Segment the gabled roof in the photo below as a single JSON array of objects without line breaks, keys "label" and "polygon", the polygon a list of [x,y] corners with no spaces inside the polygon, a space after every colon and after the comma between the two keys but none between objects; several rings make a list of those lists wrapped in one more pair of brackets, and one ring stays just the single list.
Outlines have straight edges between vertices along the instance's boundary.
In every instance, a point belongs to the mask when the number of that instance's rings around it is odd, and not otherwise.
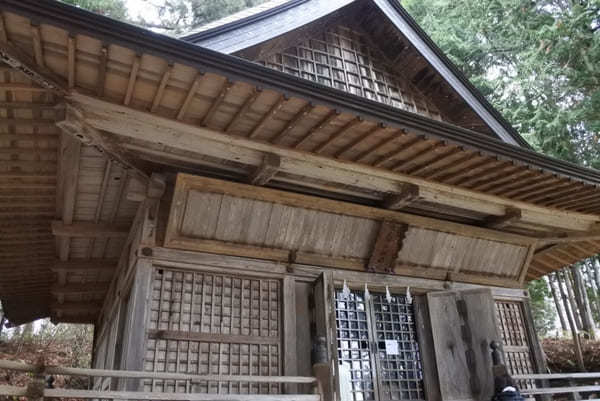
[{"label": "gabled roof", "polygon": [[246,50],[286,34],[338,12],[352,4],[359,6],[369,5],[368,11],[382,14],[388,23],[392,24],[399,34],[408,41],[429,64],[429,65],[473,112],[482,120],[497,137],[507,143],[524,147],[530,147],[527,143],[511,125],[486,99],[470,82],[467,78],[445,55],[419,26],[397,0],[294,0],[283,2],[276,0],[200,27],[197,31],[183,36],[182,39],[219,52],[229,54],[241,54]]},{"label": "gabled roof", "polygon": [[[10,71],[6,66],[0,92],[11,95],[0,104],[2,113],[0,139],[7,155],[0,162],[0,195],[5,199],[0,218],[0,295],[12,323],[22,322],[64,309],[60,321],[93,321],[112,275],[126,235],[136,213],[135,202],[122,194],[140,195],[140,189],[122,184],[128,174],[185,172],[247,182],[273,154],[282,161],[267,184],[273,187],[384,208],[389,195],[403,191],[410,199],[418,189],[419,193],[406,212],[474,226],[492,226],[503,235],[523,235],[540,240],[527,279],[537,277],[600,252],[600,172],[555,159],[507,143],[487,134],[436,120],[262,66],[257,63],[207,49],[50,0],[4,0],[0,2],[0,51],[12,62]],[[105,247],[92,245],[87,236],[111,238]],[[52,305],[52,299],[63,296],[65,302]],[[60,249],[55,249],[55,235],[60,239]],[[56,216],[63,220],[50,226]],[[101,274],[85,275],[90,269]],[[60,178],[68,171],[70,180]]]}]

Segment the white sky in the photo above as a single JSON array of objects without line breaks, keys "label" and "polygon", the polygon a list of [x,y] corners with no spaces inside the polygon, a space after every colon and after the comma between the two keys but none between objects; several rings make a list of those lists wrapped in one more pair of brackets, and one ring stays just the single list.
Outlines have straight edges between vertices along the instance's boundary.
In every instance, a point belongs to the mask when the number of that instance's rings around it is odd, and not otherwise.
[{"label": "white sky", "polygon": [[[145,0],[126,0],[127,8],[128,6],[130,16],[135,20],[137,17],[141,17],[149,21],[153,21],[157,19],[157,16],[154,8],[149,1]],[[155,1],[159,2],[162,0],[157,0]]]}]

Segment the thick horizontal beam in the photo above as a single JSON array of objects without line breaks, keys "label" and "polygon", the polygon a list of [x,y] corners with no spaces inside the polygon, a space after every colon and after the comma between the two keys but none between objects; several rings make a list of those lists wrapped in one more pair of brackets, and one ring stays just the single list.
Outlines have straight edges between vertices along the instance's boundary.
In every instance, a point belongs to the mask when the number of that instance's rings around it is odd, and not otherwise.
[{"label": "thick horizontal beam", "polygon": [[523,222],[578,231],[587,231],[600,220],[598,216],[541,207],[527,203],[459,188],[369,166],[330,158],[301,151],[289,149],[266,143],[230,136],[208,128],[198,127],[100,100],[74,92],[68,99],[82,109],[85,122],[98,129],[136,140],[166,144],[175,149],[257,167],[261,166],[265,154],[271,153],[281,158],[280,172],[352,186],[385,193],[395,193],[401,184],[413,184],[419,187],[419,196],[424,201],[465,209],[492,216],[503,216],[508,208],[512,207],[521,209]]},{"label": "thick horizontal beam", "polygon": [[117,259],[91,259],[87,260],[83,259],[72,259],[74,260],[62,261],[57,261],[51,268],[52,271],[59,272],[78,272],[101,271],[113,271],[117,265]]},{"label": "thick horizontal beam", "polygon": [[61,303],[55,302],[50,305],[50,310],[58,311],[66,313],[73,313],[84,314],[86,313],[91,314],[95,314],[99,312],[101,308],[101,302],[69,302]]},{"label": "thick horizontal beam", "polygon": [[88,294],[92,293],[99,294],[104,294],[108,290],[109,284],[108,282],[97,282],[95,283],[72,283],[64,285],[56,285],[52,286],[51,291],[54,294],[62,294],[66,295],[71,294]]},{"label": "thick horizontal beam", "polygon": [[89,238],[123,238],[127,237],[129,230],[127,227],[121,227],[104,224],[99,224],[87,222],[76,222],[72,224],[66,224],[61,221],[52,221],[52,231],[53,235],[60,237]]}]

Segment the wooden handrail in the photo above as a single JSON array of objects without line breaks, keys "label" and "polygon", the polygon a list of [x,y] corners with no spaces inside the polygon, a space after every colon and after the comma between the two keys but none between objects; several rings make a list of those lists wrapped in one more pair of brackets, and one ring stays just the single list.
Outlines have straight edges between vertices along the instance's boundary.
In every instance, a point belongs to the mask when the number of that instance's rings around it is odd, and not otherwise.
[{"label": "wooden handrail", "polygon": [[[154,400],[191,401],[297,401],[321,401],[321,396],[317,394],[219,394],[193,393],[177,393],[155,392],[115,391],[83,390],[46,389],[42,392],[44,397],[54,398],[93,399],[99,398],[106,399],[121,399]],[[27,388],[23,387],[0,385],[0,395],[17,396],[15,397],[27,396]]]},{"label": "wooden handrail", "polygon": [[318,380],[314,377],[306,376],[252,376],[230,375],[200,375],[177,373],[113,370],[48,366],[35,365],[5,360],[0,360],[0,369],[6,369],[10,370],[43,374],[49,374],[80,376],[103,377],[151,379],[176,380],[215,381],[250,382],[261,383],[283,383],[306,384],[316,384]]},{"label": "wooden handrail", "polygon": [[583,372],[579,373],[568,373],[546,374],[533,374],[513,375],[512,378],[516,380],[541,380],[564,379],[587,379],[600,378],[600,372]]}]

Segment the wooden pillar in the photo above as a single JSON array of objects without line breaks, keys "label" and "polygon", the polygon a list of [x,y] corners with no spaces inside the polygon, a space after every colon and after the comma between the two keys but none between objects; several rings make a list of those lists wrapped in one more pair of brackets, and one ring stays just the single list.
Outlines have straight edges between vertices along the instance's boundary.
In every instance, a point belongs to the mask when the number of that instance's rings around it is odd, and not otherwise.
[{"label": "wooden pillar", "polygon": [[[284,337],[283,342],[283,374],[286,376],[296,376],[297,374],[296,322],[295,277],[286,275],[283,281],[283,333]],[[291,394],[297,393],[297,385],[293,384],[285,384],[284,389],[284,393]]]},{"label": "wooden pillar", "polygon": [[[138,259],[135,268],[135,278],[131,289],[129,305],[128,304],[126,327],[127,338],[124,342],[123,351],[125,357],[124,362],[124,370],[142,371],[147,343],[146,329],[148,318],[148,313],[151,302],[152,262],[148,259]],[[142,382],[138,379],[129,379],[125,386],[125,390],[130,391],[140,391]]]}]

